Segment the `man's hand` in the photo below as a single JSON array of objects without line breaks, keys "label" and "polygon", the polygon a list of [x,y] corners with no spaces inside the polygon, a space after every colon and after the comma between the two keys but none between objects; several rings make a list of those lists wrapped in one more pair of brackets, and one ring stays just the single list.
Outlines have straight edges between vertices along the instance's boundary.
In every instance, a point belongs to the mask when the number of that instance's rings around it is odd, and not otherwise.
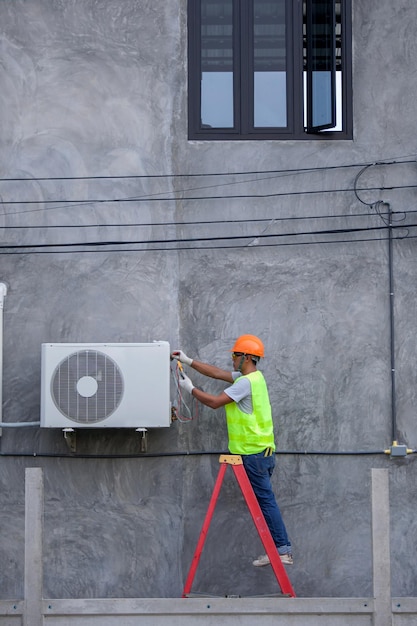
[{"label": "man's hand", "polygon": [[171,357],[189,366],[191,366],[193,359],[192,359],[186,355],[183,351],[179,350],[176,350],[171,353]]},{"label": "man's hand", "polygon": [[179,384],[181,388],[185,390],[189,393],[192,394],[192,389],[193,391],[194,386],[190,378],[182,372],[181,373],[179,379]]}]

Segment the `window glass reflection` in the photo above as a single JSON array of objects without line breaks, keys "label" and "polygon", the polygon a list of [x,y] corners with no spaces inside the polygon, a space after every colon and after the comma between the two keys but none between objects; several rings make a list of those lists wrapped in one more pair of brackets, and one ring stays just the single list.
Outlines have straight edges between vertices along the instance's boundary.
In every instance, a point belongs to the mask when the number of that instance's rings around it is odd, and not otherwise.
[{"label": "window glass reflection", "polygon": [[254,84],[254,127],[285,127],[287,123],[286,49],[285,0],[266,1],[262,0],[253,0],[253,40]]},{"label": "window glass reflection", "polygon": [[233,0],[201,0],[201,122],[202,128],[212,127],[225,128],[233,128],[234,124],[233,113],[234,108],[233,95]]},{"label": "window glass reflection", "polygon": [[203,72],[201,86],[201,122],[203,128],[213,127],[216,128],[233,128],[233,74],[230,72]]}]

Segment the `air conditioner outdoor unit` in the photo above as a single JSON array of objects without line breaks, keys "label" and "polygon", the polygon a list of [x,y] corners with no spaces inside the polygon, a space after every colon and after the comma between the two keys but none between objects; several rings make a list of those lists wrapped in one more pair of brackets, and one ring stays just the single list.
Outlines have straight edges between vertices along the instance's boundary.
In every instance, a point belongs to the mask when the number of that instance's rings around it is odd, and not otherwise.
[{"label": "air conditioner outdoor unit", "polygon": [[170,349],[168,341],[158,341],[151,343],[106,343],[88,344],[54,343],[42,344],[41,395],[41,427],[54,428],[143,428],[169,427],[171,423],[170,388]]}]

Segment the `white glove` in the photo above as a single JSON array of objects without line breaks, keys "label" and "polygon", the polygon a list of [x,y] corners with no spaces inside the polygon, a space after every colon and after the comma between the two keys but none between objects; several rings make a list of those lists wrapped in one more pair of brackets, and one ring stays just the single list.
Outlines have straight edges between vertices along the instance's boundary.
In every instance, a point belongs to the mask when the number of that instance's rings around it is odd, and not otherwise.
[{"label": "white glove", "polygon": [[187,364],[185,365],[191,366],[193,359],[192,359],[186,355],[183,351],[180,350],[176,350],[171,354],[172,358],[176,359],[182,363]]},{"label": "white glove", "polygon": [[194,386],[191,380],[188,376],[183,373],[181,373],[179,379],[179,384],[181,388],[185,390],[189,393],[192,394],[192,390]]}]

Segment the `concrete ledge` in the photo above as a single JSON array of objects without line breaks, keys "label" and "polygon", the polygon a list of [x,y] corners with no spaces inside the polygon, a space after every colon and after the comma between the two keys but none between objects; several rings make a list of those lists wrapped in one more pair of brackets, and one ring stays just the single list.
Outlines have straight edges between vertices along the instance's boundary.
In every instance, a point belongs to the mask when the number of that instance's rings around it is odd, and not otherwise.
[{"label": "concrete ledge", "polygon": [[44,623],[53,626],[81,626],[87,624],[99,624],[103,626],[120,626],[122,617],[123,626],[131,626],[139,624],[165,626],[195,625],[196,621],[216,625],[221,622],[222,626],[251,626],[255,617],[258,625],[272,625],[279,618],[290,617],[292,626],[369,626],[373,625],[374,599],[362,598],[351,599],[343,598],[302,599],[284,598],[211,598],[159,599],[115,599],[44,600],[43,605]]},{"label": "concrete ledge", "polygon": [[[42,604],[42,617],[44,625],[55,626],[82,626],[99,624],[105,626],[131,626],[139,624],[146,624],[150,626],[175,626],[195,624],[195,619],[204,620],[205,625],[218,624],[220,619],[223,626],[244,626],[252,624],[255,616],[257,624],[268,626],[276,622],[276,618],[287,618],[291,620],[291,626],[371,626],[374,622],[375,601],[371,598],[230,598],[204,597],[180,599],[176,598],[150,598],[137,599],[131,598],[97,599],[43,599]],[[392,626],[414,626],[417,622],[417,598],[411,597],[392,598]],[[0,600],[0,626],[22,626],[25,604],[23,600]]]},{"label": "concrete ledge", "polygon": [[413,597],[400,597],[398,598],[392,598],[392,626],[414,626],[417,622],[417,598]]},{"label": "concrete ledge", "polygon": [[22,614],[24,609],[24,600],[0,600],[0,616],[15,615]]},{"label": "concrete ledge", "polygon": [[367,598],[313,598],[227,598],[208,597],[204,598],[166,598],[160,599],[154,598],[148,599],[128,598],[84,599],[56,599],[43,601],[43,615],[57,615],[62,614],[73,615],[79,613],[86,615],[94,614],[111,615],[125,615],[131,613],[148,615],[157,614],[178,615],[197,614],[246,614],[250,615],[275,614],[315,614],[319,615],[326,614],[332,615],[347,614],[372,614],[374,607],[374,600]]},{"label": "concrete ledge", "polygon": [[25,604],[23,600],[0,600],[0,626],[21,626],[23,622],[24,609]]},{"label": "concrete ledge", "polygon": [[397,598],[392,598],[392,613],[411,613],[417,615],[417,597],[399,597]]}]

